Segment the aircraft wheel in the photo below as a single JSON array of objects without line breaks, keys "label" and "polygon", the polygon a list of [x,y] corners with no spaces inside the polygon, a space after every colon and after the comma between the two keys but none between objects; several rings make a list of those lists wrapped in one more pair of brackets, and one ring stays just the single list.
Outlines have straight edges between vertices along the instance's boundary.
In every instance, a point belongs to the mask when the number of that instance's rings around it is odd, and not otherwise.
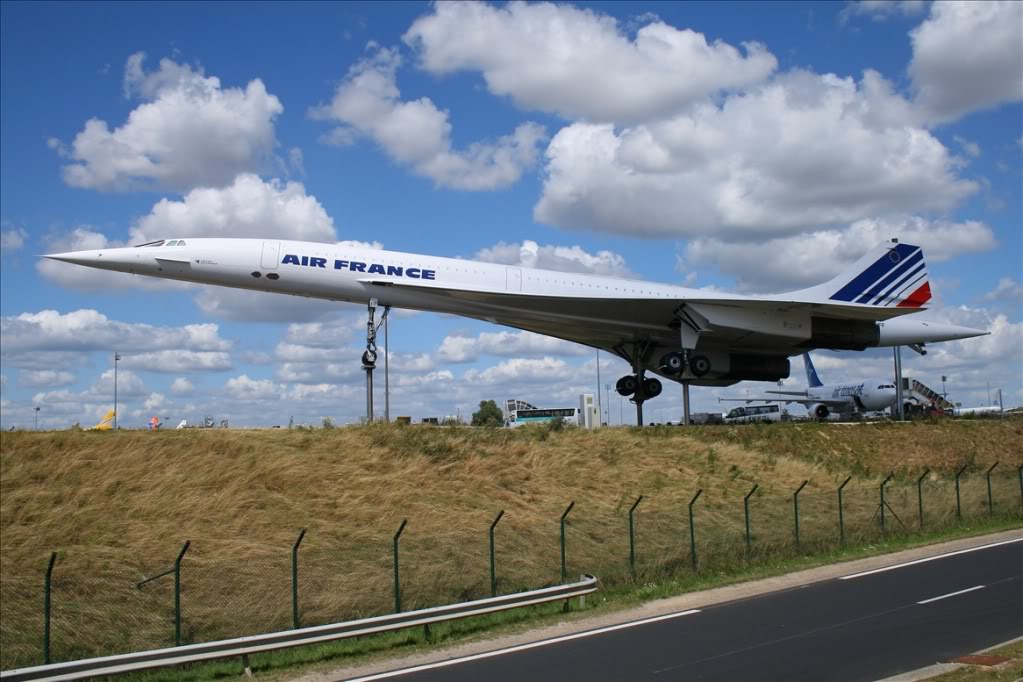
[{"label": "aircraft wheel", "polygon": [[658,379],[648,378],[643,381],[643,391],[647,399],[656,398],[662,391],[662,384]]},{"label": "aircraft wheel", "polygon": [[661,370],[667,374],[672,375],[680,374],[684,369],[684,360],[681,353],[674,352],[668,353],[661,358],[660,365]]},{"label": "aircraft wheel", "polygon": [[616,391],[622,396],[627,397],[635,394],[638,387],[638,382],[635,376],[631,375],[626,375],[619,379],[616,384]]},{"label": "aircraft wheel", "polygon": [[711,365],[710,361],[706,356],[693,356],[690,360],[690,370],[694,376],[701,377],[707,374],[711,369]]}]

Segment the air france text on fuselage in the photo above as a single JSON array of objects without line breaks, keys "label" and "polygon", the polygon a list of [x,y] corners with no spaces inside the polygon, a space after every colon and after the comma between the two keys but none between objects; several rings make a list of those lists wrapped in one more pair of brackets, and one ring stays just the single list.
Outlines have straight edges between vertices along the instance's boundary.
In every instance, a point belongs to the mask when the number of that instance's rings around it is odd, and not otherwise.
[{"label": "air france text on fuselage", "polygon": [[[333,269],[372,274],[430,280],[436,280],[436,271],[428,269],[398,266],[335,259],[333,263]],[[310,267],[327,268],[328,259],[321,257],[298,256],[293,254],[288,254],[283,257],[282,263]]]}]

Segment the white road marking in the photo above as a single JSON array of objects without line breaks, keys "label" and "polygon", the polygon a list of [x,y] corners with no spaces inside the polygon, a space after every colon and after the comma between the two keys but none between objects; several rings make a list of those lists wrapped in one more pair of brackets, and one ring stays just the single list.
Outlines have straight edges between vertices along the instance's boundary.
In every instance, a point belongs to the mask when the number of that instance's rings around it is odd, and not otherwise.
[{"label": "white road marking", "polygon": [[980,585],[935,597],[917,602],[917,604],[922,605],[963,594],[984,588],[986,585]]},{"label": "white road marking", "polygon": [[647,618],[588,631],[520,645],[498,650],[456,658],[428,664],[351,679],[347,682],[369,682],[375,680],[381,680],[417,672],[449,666],[465,662],[483,659],[549,645],[613,631],[620,630],[656,622],[700,613],[701,609],[692,609],[684,611]]},{"label": "white road marking", "polygon": [[933,556],[880,568],[839,577],[840,580],[848,580],[871,575],[909,566],[958,555],[986,549],[1012,543],[1023,542],[1023,537],[998,542]]}]

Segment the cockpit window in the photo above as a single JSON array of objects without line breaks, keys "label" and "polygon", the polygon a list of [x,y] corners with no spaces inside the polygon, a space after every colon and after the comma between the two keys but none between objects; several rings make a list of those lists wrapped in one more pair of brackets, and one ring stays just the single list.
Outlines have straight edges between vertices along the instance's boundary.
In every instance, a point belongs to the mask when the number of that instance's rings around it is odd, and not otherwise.
[{"label": "cockpit window", "polygon": [[157,247],[161,246],[165,243],[164,240],[155,241],[136,245],[136,248],[147,247]]},{"label": "cockpit window", "polygon": [[165,245],[170,246],[174,246],[178,245],[178,240],[171,240]]},{"label": "cockpit window", "polygon": [[180,240],[177,242],[177,246],[185,246],[186,244],[184,240]]}]

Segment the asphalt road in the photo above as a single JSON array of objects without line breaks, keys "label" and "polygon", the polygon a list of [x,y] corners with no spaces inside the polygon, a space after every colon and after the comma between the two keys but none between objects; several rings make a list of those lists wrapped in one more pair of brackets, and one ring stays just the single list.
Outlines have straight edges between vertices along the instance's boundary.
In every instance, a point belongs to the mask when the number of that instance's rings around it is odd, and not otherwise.
[{"label": "asphalt road", "polygon": [[363,678],[372,679],[481,681],[574,680],[837,680],[876,680],[963,655],[1023,635],[1023,542],[1015,542],[841,578],[753,598],[557,638],[500,651]]}]

